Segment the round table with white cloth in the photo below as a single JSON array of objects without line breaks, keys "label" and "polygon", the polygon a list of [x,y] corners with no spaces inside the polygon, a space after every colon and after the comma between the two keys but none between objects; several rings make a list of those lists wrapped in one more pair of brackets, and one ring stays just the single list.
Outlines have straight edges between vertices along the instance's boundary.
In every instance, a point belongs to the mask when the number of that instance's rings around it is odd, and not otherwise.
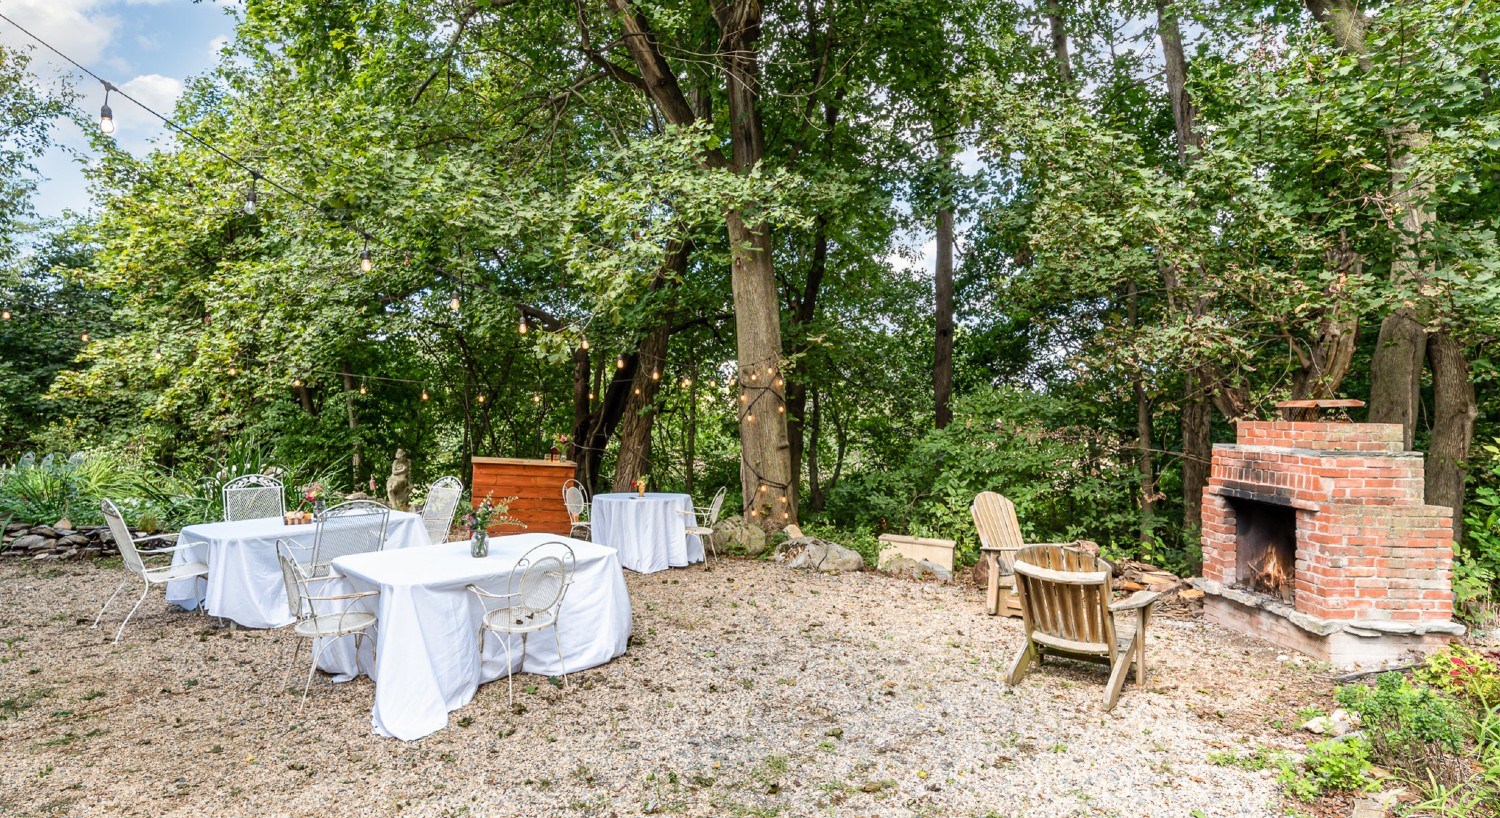
[{"label": "round table with white cloth", "polygon": [[[173,554],[173,563],[204,562],[210,567],[206,584],[194,579],[171,581],[166,590],[167,600],[191,611],[201,604],[209,614],[231,620],[247,628],[278,628],[293,622],[276,549],[276,541],[281,538],[299,547],[311,548],[315,535],[315,524],[286,526],[279,517],[191,525],[182,529],[178,542],[188,547]],[[384,550],[390,550],[430,544],[419,514],[391,511],[388,518]]]},{"label": "round table with white cloth", "polygon": [[704,560],[704,549],[698,536],[686,534],[687,527],[694,524],[693,503],[690,494],[646,493],[643,498],[634,493],[597,494],[593,499],[590,516],[591,540],[613,548],[619,553],[621,567],[640,573],[652,573],[672,567],[682,567]]}]

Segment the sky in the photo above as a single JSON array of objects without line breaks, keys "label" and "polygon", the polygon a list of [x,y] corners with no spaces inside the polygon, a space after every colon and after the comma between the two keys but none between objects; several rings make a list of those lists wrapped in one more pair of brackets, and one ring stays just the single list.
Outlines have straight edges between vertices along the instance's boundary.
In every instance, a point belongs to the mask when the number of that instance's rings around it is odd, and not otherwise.
[{"label": "sky", "polygon": [[[236,19],[225,11],[231,2],[217,0],[0,0],[0,12],[152,109],[170,116],[187,79],[207,73],[216,63],[219,49],[231,38]],[[77,153],[88,159],[88,142],[73,123],[61,120],[54,135],[58,145],[41,157],[38,166],[41,175],[33,201],[38,217],[60,216],[65,210],[87,211],[91,204]],[[103,101],[103,86],[61,60],[4,20],[0,20],[0,44],[29,51],[33,59],[31,67],[40,84],[53,88],[57,82],[70,82],[79,94],[78,105],[95,121]],[[121,147],[140,157],[169,135],[158,119],[113,94],[110,102],[117,128],[115,138]]]}]

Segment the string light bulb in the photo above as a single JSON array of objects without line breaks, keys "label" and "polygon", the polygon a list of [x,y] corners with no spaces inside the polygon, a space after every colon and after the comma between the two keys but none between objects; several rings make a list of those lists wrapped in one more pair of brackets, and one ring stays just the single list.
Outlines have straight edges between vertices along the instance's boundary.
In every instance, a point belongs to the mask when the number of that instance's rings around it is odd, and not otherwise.
[{"label": "string light bulb", "polygon": [[616,365],[617,369],[623,370],[626,366],[626,361],[623,355],[617,356]]},{"label": "string light bulb", "polygon": [[739,397],[741,403],[745,403],[748,399],[748,395],[742,392]]},{"label": "string light bulb", "polygon": [[81,335],[81,340],[86,343],[89,342],[90,338],[89,333],[85,331]]},{"label": "string light bulb", "polygon": [[8,321],[12,319],[12,313],[7,309],[3,309],[5,310],[0,310],[0,320]]},{"label": "string light bulb", "polygon": [[484,394],[480,393],[477,397],[476,401],[480,404],[484,404],[486,399]]},{"label": "string light bulb", "polygon": [[540,393],[534,393],[532,397],[534,403],[539,405],[542,399]]},{"label": "string light bulb", "polygon": [[249,187],[247,191],[243,208],[245,215],[255,215],[257,207],[257,197],[256,182],[260,177],[260,173],[252,171]]},{"label": "string light bulb", "polygon": [[634,394],[637,395],[641,395],[642,393],[641,389],[637,386],[634,390]]},{"label": "string light bulb", "polygon": [[582,338],[580,346],[581,350],[588,351],[590,348],[590,344],[585,334]]},{"label": "string light bulb", "polygon": [[367,395],[368,393],[367,383],[366,380],[362,379],[360,385],[359,391],[361,395]]},{"label": "string light bulb", "polygon": [[751,372],[750,378],[752,382],[758,382],[758,374],[754,372]]},{"label": "string light bulb", "polygon": [[303,385],[302,381],[299,376],[294,378],[291,385],[295,388],[299,388]]},{"label": "string light bulb", "polygon": [[760,513],[758,509],[752,509],[751,514],[752,518],[757,517],[758,517]]},{"label": "string light bulb", "polygon": [[684,378],[681,383],[682,388],[689,388],[692,384],[691,378]]},{"label": "string light bulb", "polygon": [[458,312],[462,306],[459,298],[456,294],[451,297],[449,304],[451,311]]},{"label": "string light bulb", "polygon": [[775,382],[775,386],[779,388],[784,386],[784,380],[778,377]]},{"label": "string light bulb", "polygon": [[236,367],[230,366],[227,371],[227,374],[232,377],[237,375],[238,371]]},{"label": "string light bulb", "polygon": [[788,501],[788,497],[784,494],[779,497],[779,503],[786,504]]},{"label": "string light bulb", "polygon": [[524,335],[528,333],[529,329],[529,322],[526,315],[522,314],[519,324],[518,329],[519,334]]},{"label": "string light bulb", "polygon": [[758,491],[762,493],[766,492],[768,487],[764,484],[759,484]]},{"label": "string light bulb", "polygon": [[160,348],[161,347],[157,347],[154,352],[153,356],[154,360],[159,361],[163,359],[163,354]]},{"label": "string light bulb", "polygon": [[588,394],[588,400],[593,401],[596,397],[595,392],[591,391]]},{"label": "string light bulb", "polygon": [[782,515],[784,520],[788,520],[789,518],[789,512],[783,512]]},{"label": "string light bulb", "polygon": [[785,412],[785,406],[779,405],[777,406],[778,413],[784,414]]},{"label": "string light bulb", "polygon": [[747,423],[753,423],[755,419],[754,413],[747,413],[746,418]]},{"label": "string light bulb", "polygon": [[652,376],[651,376],[653,381],[660,381],[660,374],[659,370],[653,369]]},{"label": "string light bulb", "polygon": [[112,110],[109,105],[109,94],[114,88],[110,83],[106,82],[104,84],[106,91],[103,104],[101,108],[99,126],[102,133],[106,135],[112,135],[115,131],[115,124],[113,119]]},{"label": "string light bulb", "polygon": [[421,392],[421,401],[429,401],[429,393],[427,387],[424,385]]},{"label": "string light bulb", "polygon": [[766,370],[766,375],[769,376],[773,375],[775,371],[774,367],[768,366]]},{"label": "string light bulb", "polygon": [[367,240],[366,245],[359,254],[360,268],[362,272],[368,273],[372,271],[373,265],[372,258],[367,245]]}]

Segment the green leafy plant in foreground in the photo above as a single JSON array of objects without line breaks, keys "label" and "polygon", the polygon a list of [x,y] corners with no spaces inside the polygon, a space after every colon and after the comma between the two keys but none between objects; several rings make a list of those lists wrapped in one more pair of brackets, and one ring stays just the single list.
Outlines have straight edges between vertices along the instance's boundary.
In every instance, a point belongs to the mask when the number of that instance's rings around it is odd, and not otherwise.
[{"label": "green leafy plant in foreground", "polygon": [[1370,789],[1374,782],[1371,776],[1372,768],[1367,742],[1359,738],[1325,740],[1310,746],[1303,770],[1299,770],[1290,762],[1283,758],[1278,781],[1288,795],[1309,802],[1327,792],[1338,791],[1362,791]]}]

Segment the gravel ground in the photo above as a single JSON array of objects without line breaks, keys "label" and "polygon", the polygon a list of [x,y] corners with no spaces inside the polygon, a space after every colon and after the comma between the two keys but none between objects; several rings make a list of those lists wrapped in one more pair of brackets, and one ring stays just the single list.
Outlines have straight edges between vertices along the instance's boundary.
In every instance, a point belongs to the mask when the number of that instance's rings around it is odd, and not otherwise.
[{"label": "gravel ground", "polygon": [[1019,621],[984,616],[975,588],[912,583],[879,575],[807,576],[770,563],[729,560],[647,576],[627,573],[636,619],[630,652],[608,665],[574,675],[565,690],[533,676],[518,677],[517,709],[508,709],[504,683],[487,685],[441,732],[409,744],[370,733],[371,682],[366,678],[338,686],[316,680],[305,713],[298,714],[299,684],[282,689],[292,637],[282,632],[223,629],[197,614],[169,612],[156,588],[118,647],[107,642],[129,605],[117,601],[99,632],[86,627],[124,569],[89,563],[0,566],[0,814],[88,816],[337,815],[1042,816],[1268,816],[1281,814],[1277,789],[1263,774],[1210,765],[1214,750],[1295,746],[1285,727],[1297,707],[1326,697],[1329,687],[1310,669],[1276,661],[1277,650],[1192,619],[1156,619],[1148,648],[1153,690],[1129,685],[1113,714],[1099,711],[1106,674],[1097,667],[1054,661],[1011,690],[1001,680],[1019,637]]}]

